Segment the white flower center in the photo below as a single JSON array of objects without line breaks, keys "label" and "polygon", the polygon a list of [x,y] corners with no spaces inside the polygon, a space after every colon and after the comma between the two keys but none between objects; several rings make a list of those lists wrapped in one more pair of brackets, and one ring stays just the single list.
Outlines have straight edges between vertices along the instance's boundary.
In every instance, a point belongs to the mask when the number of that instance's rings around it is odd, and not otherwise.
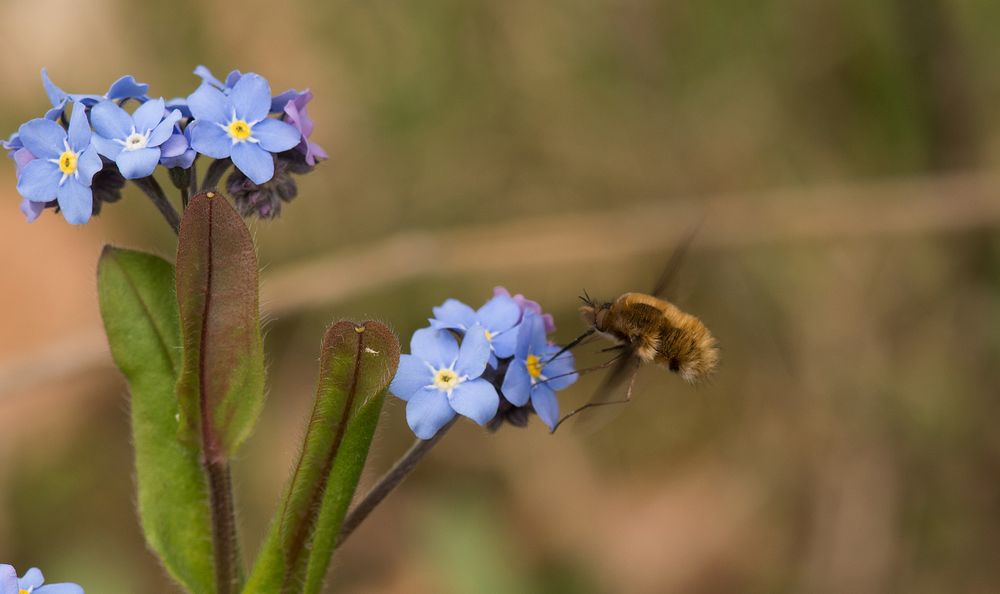
[{"label": "white flower center", "polygon": [[123,150],[129,151],[133,151],[146,148],[148,141],[148,136],[135,132],[134,132],[125,139]]},{"label": "white flower center", "polygon": [[148,130],[143,133],[137,131],[134,126],[133,126],[129,135],[124,139],[114,139],[118,144],[122,145],[122,150],[130,152],[146,148],[148,144],[149,138],[152,130]]}]

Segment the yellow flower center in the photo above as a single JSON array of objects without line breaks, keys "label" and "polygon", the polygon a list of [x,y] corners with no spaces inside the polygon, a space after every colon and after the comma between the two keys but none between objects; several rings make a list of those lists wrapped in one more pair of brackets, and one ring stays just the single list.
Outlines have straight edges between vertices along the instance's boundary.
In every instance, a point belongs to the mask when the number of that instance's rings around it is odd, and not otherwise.
[{"label": "yellow flower center", "polygon": [[71,175],[76,171],[78,158],[76,153],[70,150],[67,150],[60,155],[58,162],[60,171],[65,175]]},{"label": "yellow flower center", "polygon": [[484,330],[485,338],[486,336],[487,341],[492,341],[493,336],[495,335],[488,330]]},{"label": "yellow flower center", "polygon": [[451,391],[459,382],[458,375],[453,370],[447,369],[442,369],[437,371],[434,377],[434,386],[441,391]]},{"label": "yellow flower center", "polygon": [[23,589],[19,589],[19,593],[17,594],[30,594],[28,590]]},{"label": "yellow flower center", "polygon": [[526,358],[526,367],[532,379],[538,379],[541,375],[543,365],[541,360],[537,355],[529,354]]},{"label": "yellow flower center", "polygon": [[245,140],[251,136],[251,126],[244,120],[233,120],[228,126],[228,132],[230,136],[236,140],[241,141]]}]

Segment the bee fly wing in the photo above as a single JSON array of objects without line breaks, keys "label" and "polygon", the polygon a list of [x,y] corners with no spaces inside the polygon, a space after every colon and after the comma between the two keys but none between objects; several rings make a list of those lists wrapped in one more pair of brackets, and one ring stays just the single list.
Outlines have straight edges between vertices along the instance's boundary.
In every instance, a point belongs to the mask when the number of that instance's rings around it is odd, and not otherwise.
[{"label": "bee fly wing", "polygon": [[704,221],[704,215],[700,220],[688,230],[678,243],[650,294],[655,297],[662,298],[672,290],[679,270],[695,237],[699,231]]}]

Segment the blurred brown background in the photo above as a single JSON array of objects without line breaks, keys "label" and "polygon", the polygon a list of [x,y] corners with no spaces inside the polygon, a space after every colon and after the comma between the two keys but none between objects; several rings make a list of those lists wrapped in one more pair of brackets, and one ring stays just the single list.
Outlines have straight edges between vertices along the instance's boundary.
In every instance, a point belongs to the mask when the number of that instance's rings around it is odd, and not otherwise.
[{"label": "blurred brown background", "polygon": [[[479,305],[497,283],[537,299],[556,316],[561,341],[579,332],[575,298],[582,288],[601,298],[649,287],[679,234],[706,211],[706,222],[684,270],[679,305],[702,317],[723,344],[723,367],[714,383],[695,390],[662,370],[645,370],[634,402],[599,432],[547,434],[538,423],[489,435],[468,422],[456,429],[336,556],[328,590],[353,593],[990,592],[1000,591],[1000,433],[994,428],[1000,406],[1000,3],[988,0],[774,0],[321,2],[94,0],[84,3],[0,1],[0,128],[4,135],[48,107],[37,75],[42,65],[70,92],[99,92],[128,72],[169,98],[195,89],[194,65],[205,63],[220,77],[233,67],[269,76],[274,89],[312,87],[316,138],[333,157],[300,182],[300,196],[277,222],[253,224],[263,270],[272,387],[263,423],[237,466],[246,556],[252,556],[291,464],[309,408],[319,340],[325,323],[342,316],[388,320],[405,340],[448,295]],[[175,238],[136,190],[85,227],[75,229],[50,212],[29,226],[18,213],[13,164],[2,165],[0,181],[0,562],[39,567],[54,581],[78,581],[92,594],[175,592],[143,545],[134,516],[126,391],[102,343],[94,286],[95,259],[107,241],[171,255]],[[399,400],[387,405],[364,484],[390,465],[411,441]],[[588,399],[597,377],[561,394],[566,409]]]}]

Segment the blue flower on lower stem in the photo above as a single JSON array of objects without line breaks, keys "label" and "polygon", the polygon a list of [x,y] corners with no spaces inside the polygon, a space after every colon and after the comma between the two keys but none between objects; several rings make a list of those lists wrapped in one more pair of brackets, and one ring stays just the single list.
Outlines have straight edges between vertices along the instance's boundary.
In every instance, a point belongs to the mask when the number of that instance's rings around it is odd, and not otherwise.
[{"label": "blue flower on lower stem", "polygon": [[13,566],[0,563],[0,594],[84,594],[83,588],[77,584],[69,583],[63,583],[44,585],[44,578],[42,572],[36,568],[31,568],[19,579]]},{"label": "blue flower on lower stem", "polygon": [[35,158],[24,164],[18,177],[17,189],[21,195],[31,201],[44,203],[56,200],[66,220],[73,225],[87,222],[92,214],[93,200],[91,185],[93,177],[102,167],[102,162],[91,142],[92,136],[84,106],[75,102],[68,131],[55,122],[42,118],[31,120],[20,127],[18,134],[24,146]]},{"label": "blue flower on lower stem", "polygon": [[490,354],[489,344],[480,328],[476,327],[466,335],[460,347],[454,336],[448,331],[427,328],[416,331],[411,338],[411,354],[401,356],[398,371],[389,388],[390,392],[407,402],[406,413],[408,424],[419,439],[429,439],[458,414],[468,417],[482,426],[495,417],[499,404],[499,397],[494,386],[481,376],[486,369]]},{"label": "blue flower on lower stem", "polygon": [[532,312],[526,312],[518,332],[518,340],[514,358],[509,364],[501,389],[503,396],[515,406],[524,406],[530,403],[543,422],[552,430],[559,419],[559,408],[555,391],[564,389],[575,382],[579,376],[575,371],[573,355],[568,352],[562,353],[557,359],[551,360],[560,350],[559,346],[551,344],[547,341],[543,318]]},{"label": "blue flower on lower stem", "polygon": [[115,161],[124,179],[138,179],[151,175],[161,158],[161,146],[171,137],[174,126],[182,116],[178,110],[167,113],[164,106],[164,100],[161,98],[145,102],[131,115],[112,101],[103,101],[95,105],[91,111],[91,118],[95,132],[93,144],[101,155]]},{"label": "blue flower on lower stem", "polygon": [[198,152],[216,159],[231,157],[234,165],[256,184],[263,184],[274,176],[274,160],[272,154],[288,150],[298,145],[301,139],[301,133],[291,125],[268,117],[271,101],[269,84],[265,78],[249,72],[236,82],[228,96],[210,85],[203,85],[188,98],[188,104],[195,119],[188,125],[193,127],[191,133],[191,146]]},{"label": "blue flower on lower stem", "polygon": [[517,342],[517,333],[516,328],[522,317],[521,309],[513,299],[508,296],[499,295],[494,297],[478,310],[474,310],[469,306],[455,299],[448,299],[440,306],[433,308],[434,318],[429,319],[432,327],[439,329],[452,329],[465,332],[470,328],[477,325],[481,326],[495,356],[501,358],[511,357],[514,353]]}]

